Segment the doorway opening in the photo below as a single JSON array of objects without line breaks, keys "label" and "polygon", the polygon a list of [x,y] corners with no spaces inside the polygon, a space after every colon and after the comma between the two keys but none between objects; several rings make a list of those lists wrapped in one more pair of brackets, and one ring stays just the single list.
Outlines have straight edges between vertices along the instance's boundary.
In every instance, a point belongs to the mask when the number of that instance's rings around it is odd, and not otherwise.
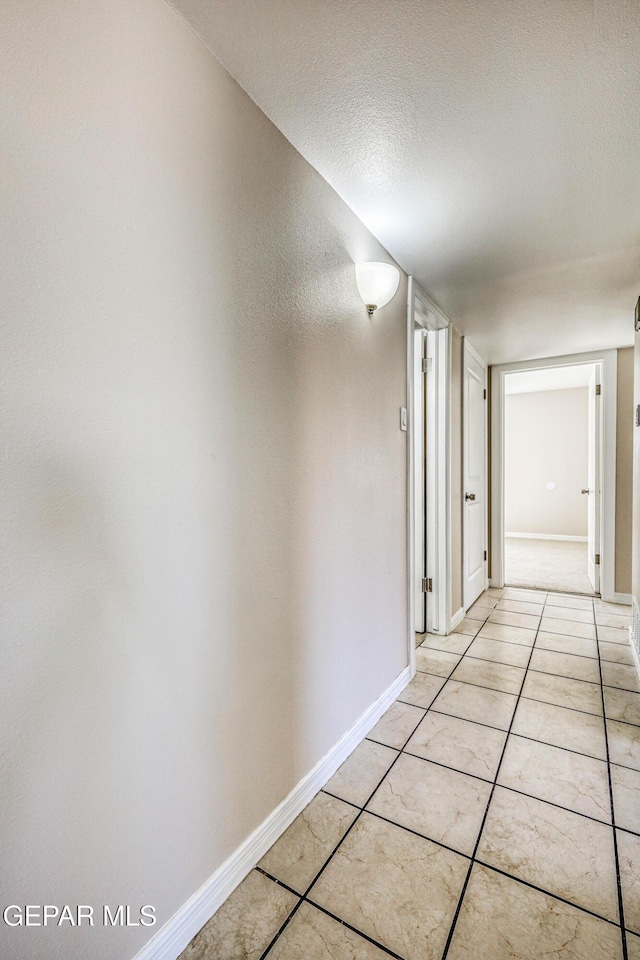
[{"label": "doorway opening", "polygon": [[598,364],[584,364],[510,373],[505,378],[504,476],[505,480],[505,585],[590,595],[599,594],[599,505],[601,490],[599,466],[600,373]]},{"label": "doorway opening", "polygon": [[450,626],[449,537],[450,526],[449,507],[449,403],[450,351],[449,321],[410,277],[408,323],[409,472],[409,510],[408,514],[409,554],[409,613],[411,658],[413,667],[415,644],[423,640],[425,633],[447,634]]},{"label": "doorway opening", "polygon": [[497,366],[492,369],[492,584],[614,599],[616,376],[617,368],[615,350]]}]

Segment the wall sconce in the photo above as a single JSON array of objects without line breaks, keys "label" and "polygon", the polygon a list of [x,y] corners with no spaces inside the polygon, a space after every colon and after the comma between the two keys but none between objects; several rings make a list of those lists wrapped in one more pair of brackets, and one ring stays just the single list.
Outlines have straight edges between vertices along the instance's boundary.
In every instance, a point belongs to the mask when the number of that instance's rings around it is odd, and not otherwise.
[{"label": "wall sconce", "polygon": [[398,269],[391,264],[384,262],[368,262],[355,265],[357,288],[369,315],[372,316],[375,310],[386,305],[394,296],[398,288],[400,275]]}]

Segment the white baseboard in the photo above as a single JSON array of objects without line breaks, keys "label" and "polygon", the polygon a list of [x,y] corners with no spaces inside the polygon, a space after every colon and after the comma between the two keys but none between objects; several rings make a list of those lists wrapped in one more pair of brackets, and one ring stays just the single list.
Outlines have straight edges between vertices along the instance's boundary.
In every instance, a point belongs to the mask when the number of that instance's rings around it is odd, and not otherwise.
[{"label": "white baseboard", "polygon": [[464,608],[462,607],[452,616],[451,621],[450,631],[453,631],[461,623],[464,618],[465,614]]},{"label": "white baseboard", "polygon": [[588,540],[587,536],[579,536],[552,534],[527,533],[513,532],[506,532],[504,537],[510,538],[559,541],[576,542],[587,542]]},{"label": "white baseboard", "polygon": [[266,819],[167,922],[136,955],[134,960],[175,960],[199,931],[293,821],[331,777],[371,729],[412,678],[408,665],[391,685],[358,719],[353,725]]}]

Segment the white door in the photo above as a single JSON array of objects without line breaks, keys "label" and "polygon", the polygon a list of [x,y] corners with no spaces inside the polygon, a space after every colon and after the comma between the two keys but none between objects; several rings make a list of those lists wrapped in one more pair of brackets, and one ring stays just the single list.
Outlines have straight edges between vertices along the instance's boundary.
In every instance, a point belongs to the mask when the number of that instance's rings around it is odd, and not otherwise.
[{"label": "white door", "polygon": [[486,523],[486,410],[487,366],[464,339],[463,344],[463,571],[463,601],[465,611],[469,608],[486,587],[486,550],[487,546]]},{"label": "white door", "polygon": [[423,580],[426,576],[426,483],[425,460],[426,451],[425,444],[425,405],[426,401],[425,374],[423,370],[423,360],[425,353],[426,333],[421,329],[414,332],[414,386],[413,409],[414,435],[414,522],[415,566],[414,570],[415,582],[415,607],[414,616],[416,633],[423,633],[427,630],[426,613],[426,596],[423,590]]},{"label": "white door", "polygon": [[601,405],[600,366],[595,364],[589,380],[588,393],[589,414],[588,419],[588,522],[587,527],[588,549],[588,574],[594,593],[600,593],[600,506],[601,488],[600,451]]}]

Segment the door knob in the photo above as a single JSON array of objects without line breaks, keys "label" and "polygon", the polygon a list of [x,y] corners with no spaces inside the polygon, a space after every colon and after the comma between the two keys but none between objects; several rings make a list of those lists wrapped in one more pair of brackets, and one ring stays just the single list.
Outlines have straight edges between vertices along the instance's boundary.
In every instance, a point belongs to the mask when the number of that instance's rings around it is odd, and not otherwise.
[{"label": "door knob", "polygon": [[465,493],[465,501],[475,501],[476,499],[476,495],[474,494]]},{"label": "door knob", "polygon": [[583,489],[581,490],[581,494],[589,494],[590,492],[591,491],[587,488],[588,489]]}]

